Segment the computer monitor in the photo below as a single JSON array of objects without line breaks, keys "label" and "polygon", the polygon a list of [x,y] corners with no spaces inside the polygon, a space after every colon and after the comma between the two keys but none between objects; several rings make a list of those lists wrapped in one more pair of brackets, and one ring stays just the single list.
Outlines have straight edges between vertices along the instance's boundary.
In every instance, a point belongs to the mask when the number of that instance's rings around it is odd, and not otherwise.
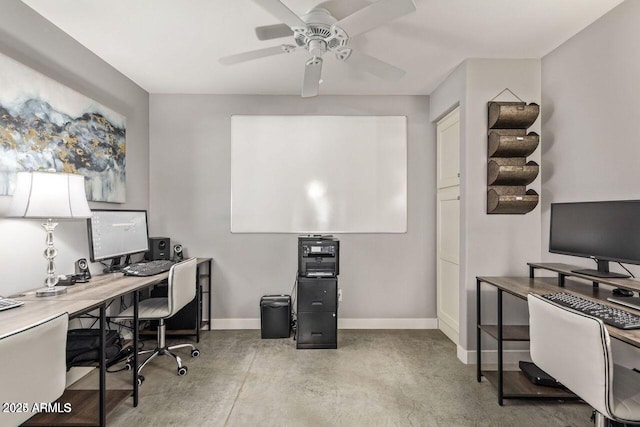
[{"label": "computer monitor", "polygon": [[107,210],[97,209],[92,211],[91,217],[87,220],[90,255],[91,262],[111,260],[111,265],[106,268],[105,272],[116,271],[120,269],[122,256],[128,257],[124,263],[128,265],[130,255],[148,251],[148,237],[147,212],[143,210]]},{"label": "computer monitor", "polygon": [[575,272],[603,278],[630,277],[623,274],[609,272],[609,261],[633,264],[640,264],[640,200],[630,200],[626,201],[611,201],[568,203],[551,203],[551,210],[549,252],[591,258],[597,261],[598,270],[575,270]]}]

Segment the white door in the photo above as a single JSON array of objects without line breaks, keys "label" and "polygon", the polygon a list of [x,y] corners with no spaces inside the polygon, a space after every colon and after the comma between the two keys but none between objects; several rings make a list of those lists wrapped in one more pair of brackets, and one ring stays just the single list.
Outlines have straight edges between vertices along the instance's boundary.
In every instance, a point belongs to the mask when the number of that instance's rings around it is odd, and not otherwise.
[{"label": "white door", "polygon": [[437,310],[439,329],[443,331],[454,343],[458,344],[459,326],[459,268],[460,234],[460,154],[459,109],[457,108],[437,123],[437,183],[438,187],[437,196]]},{"label": "white door", "polygon": [[459,109],[458,107],[437,123],[437,189],[460,185],[460,142]]}]

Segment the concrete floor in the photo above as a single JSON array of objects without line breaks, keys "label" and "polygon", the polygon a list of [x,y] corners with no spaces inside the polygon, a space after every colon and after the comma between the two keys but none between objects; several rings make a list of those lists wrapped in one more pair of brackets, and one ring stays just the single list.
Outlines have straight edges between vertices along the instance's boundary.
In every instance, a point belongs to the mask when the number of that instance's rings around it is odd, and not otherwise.
[{"label": "concrete floor", "polygon": [[[476,383],[474,366],[463,365],[457,358],[455,346],[438,330],[349,330],[339,331],[338,350],[296,350],[292,339],[260,340],[260,331],[205,331],[199,346],[202,356],[192,360],[186,350],[181,351],[190,371],[186,377],[177,377],[175,363],[169,356],[156,359],[143,373],[146,379],[140,390],[140,405],[133,409],[130,398],[109,417],[108,424],[114,426],[160,426],[168,425],[191,426],[305,426],[328,425],[361,426],[384,425],[471,426],[590,426],[590,408],[583,404],[508,400],[502,408],[497,404],[496,390],[488,382]],[[109,374],[108,380],[115,382],[117,374]]]}]

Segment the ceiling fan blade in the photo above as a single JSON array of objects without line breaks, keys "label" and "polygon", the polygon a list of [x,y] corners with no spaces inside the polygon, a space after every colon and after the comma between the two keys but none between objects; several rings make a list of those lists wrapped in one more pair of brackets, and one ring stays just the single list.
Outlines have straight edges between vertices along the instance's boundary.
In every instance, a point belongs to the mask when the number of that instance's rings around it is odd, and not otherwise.
[{"label": "ceiling fan blade", "polygon": [[281,45],[267,48],[250,51],[224,57],[220,58],[219,62],[224,65],[231,65],[252,60],[275,55],[285,53],[289,53],[296,49],[293,45]]},{"label": "ceiling fan blade", "polygon": [[254,2],[261,6],[268,12],[290,27],[293,28],[299,27],[306,28],[306,25],[304,21],[287,7],[279,0],[254,0]]},{"label": "ceiling fan blade", "polygon": [[306,62],[303,84],[302,93],[302,97],[313,97],[318,95],[321,75],[322,65],[323,61],[321,57],[314,57]]},{"label": "ceiling fan blade", "polygon": [[338,27],[345,31],[350,38],[370,30],[416,10],[413,0],[379,0],[374,3],[361,9],[337,22],[334,26]]},{"label": "ceiling fan blade", "polygon": [[285,24],[276,24],[274,25],[261,26],[255,28],[255,32],[258,39],[262,41],[267,40],[275,39],[289,36],[293,36],[293,32],[289,26]]},{"label": "ceiling fan blade", "polygon": [[394,81],[400,80],[406,73],[405,71],[399,68],[366,54],[355,51],[353,50],[345,62],[354,67],[360,70],[374,75],[382,79]]}]

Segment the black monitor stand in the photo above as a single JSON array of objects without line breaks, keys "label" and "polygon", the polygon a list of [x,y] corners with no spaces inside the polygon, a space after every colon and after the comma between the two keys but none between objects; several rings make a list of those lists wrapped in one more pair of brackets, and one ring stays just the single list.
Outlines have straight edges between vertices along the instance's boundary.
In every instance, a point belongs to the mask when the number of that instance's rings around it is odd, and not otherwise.
[{"label": "black monitor stand", "polygon": [[596,259],[598,266],[598,270],[590,269],[582,269],[572,270],[573,273],[583,274],[595,277],[602,278],[627,278],[631,276],[619,273],[611,272],[609,270],[609,261],[602,260]]},{"label": "black monitor stand", "polygon": [[123,268],[131,263],[131,257],[130,255],[126,255],[123,265],[122,263],[121,265],[122,257],[115,257],[111,259],[111,261],[110,265],[106,266],[103,270],[104,273],[113,273],[121,271]]}]

